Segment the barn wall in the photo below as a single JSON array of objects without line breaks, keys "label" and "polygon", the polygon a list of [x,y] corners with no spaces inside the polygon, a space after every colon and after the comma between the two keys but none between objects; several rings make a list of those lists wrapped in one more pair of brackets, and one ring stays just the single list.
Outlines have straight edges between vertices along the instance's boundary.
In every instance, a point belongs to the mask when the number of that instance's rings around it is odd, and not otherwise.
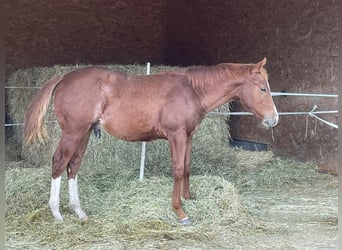
[{"label": "barn wall", "polygon": [[[267,68],[272,91],[280,91],[300,93],[337,93],[337,81],[336,76],[338,49],[337,45],[338,15],[338,2],[333,0],[323,1],[290,1],[286,0],[228,1],[213,0],[209,2],[200,0],[190,0],[186,1],[173,1],[172,8],[168,18],[175,22],[170,26],[168,36],[173,38],[166,55],[169,62],[176,63],[180,61],[186,64],[209,64],[221,62],[240,62],[247,63],[260,61],[263,57],[267,57]],[[231,118],[231,137],[241,140],[264,143],[278,155],[294,157],[300,160],[307,161],[315,160],[320,163],[322,171],[336,172],[337,166],[337,130],[305,116],[281,116],[279,125],[272,131],[261,128],[258,121],[253,117],[235,116]],[[310,111],[316,103],[318,110],[337,110],[337,99],[323,98],[284,97],[274,97],[277,108],[281,112],[294,111]],[[337,125],[337,115],[323,115],[321,117]],[[235,103],[235,110],[242,110],[239,105]]]},{"label": "barn wall", "polygon": [[[338,17],[336,0],[301,0],[297,1],[285,0],[229,0],[154,0],[146,2],[135,0],[128,1],[108,0],[86,2],[78,0],[60,1],[26,0],[22,1],[6,1],[6,69],[7,75],[17,69],[43,65],[85,63],[142,63],[188,65],[195,64],[213,64],[221,62],[239,62],[244,63],[257,62],[266,56],[270,83],[273,91],[320,93],[337,93],[336,69],[337,65],[337,39]],[[310,118],[295,116],[280,117],[280,123],[273,131],[273,141],[271,131],[263,130],[254,117],[231,117],[231,134],[236,139],[266,143],[276,154],[295,157],[301,160],[317,160],[321,162],[322,168],[334,171],[337,166],[337,131]],[[310,111],[315,103],[321,110],[337,109],[337,100],[328,98],[274,97],[279,111]],[[323,115],[328,120],[337,124],[337,115]],[[241,109],[236,105],[236,111]]]},{"label": "barn wall", "polygon": [[156,64],[163,62],[164,44],[164,7],[167,0],[152,0],[145,3],[139,0],[121,1],[103,0],[99,1],[63,0],[59,1],[31,0],[23,1],[5,1],[7,31],[5,36],[6,54],[6,69],[8,74],[19,68],[25,68],[35,66],[48,66],[56,64],[96,63],[114,63],[129,64],[150,61]]}]

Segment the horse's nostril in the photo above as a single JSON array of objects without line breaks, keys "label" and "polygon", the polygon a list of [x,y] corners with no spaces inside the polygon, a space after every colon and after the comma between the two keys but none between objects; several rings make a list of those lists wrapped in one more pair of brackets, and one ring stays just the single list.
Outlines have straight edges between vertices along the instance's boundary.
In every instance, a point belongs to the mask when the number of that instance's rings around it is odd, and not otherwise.
[{"label": "horse's nostril", "polygon": [[262,123],[265,127],[269,128],[274,127],[277,123],[277,121],[272,119],[264,119]]},{"label": "horse's nostril", "polygon": [[268,127],[266,128],[270,127],[269,122],[268,120],[263,120],[263,123],[262,121],[263,126]]}]

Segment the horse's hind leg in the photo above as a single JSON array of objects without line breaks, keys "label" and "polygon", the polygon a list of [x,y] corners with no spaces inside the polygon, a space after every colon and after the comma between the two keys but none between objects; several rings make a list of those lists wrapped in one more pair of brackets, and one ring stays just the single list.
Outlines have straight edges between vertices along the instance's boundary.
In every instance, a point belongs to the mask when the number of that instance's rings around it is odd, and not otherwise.
[{"label": "horse's hind leg", "polygon": [[78,148],[70,160],[68,166],[67,170],[68,176],[69,182],[68,180],[69,188],[69,198],[70,206],[74,212],[75,212],[79,219],[83,220],[87,220],[87,216],[83,210],[81,208],[78,191],[77,174],[78,171],[80,167],[82,160],[84,154],[88,143],[89,137],[91,130],[89,130],[85,136],[82,139],[80,143]]},{"label": "horse's hind leg", "polygon": [[50,208],[52,213],[56,220],[63,220],[62,216],[59,209],[60,191],[61,177],[65,169],[68,165],[71,158],[74,154],[77,149],[82,138],[82,135],[74,135],[70,134],[62,133],[62,136],[57,148],[53,156],[52,163],[52,175],[50,196],[49,203]]},{"label": "horse's hind leg", "polygon": [[49,204],[51,211],[55,219],[61,221],[63,220],[63,218],[60,212],[59,207],[60,186],[61,184],[61,176],[54,179],[55,178],[52,178],[51,183],[50,195]]}]

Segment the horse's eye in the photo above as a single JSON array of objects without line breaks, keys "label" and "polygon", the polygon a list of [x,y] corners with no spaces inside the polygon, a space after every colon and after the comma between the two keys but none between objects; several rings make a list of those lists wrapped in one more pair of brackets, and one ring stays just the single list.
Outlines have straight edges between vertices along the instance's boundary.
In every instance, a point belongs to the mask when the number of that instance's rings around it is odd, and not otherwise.
[{"label": "horse's eye", "polygon": [[264,93],[266,92],[266,88],[262,88],[264,87],[260,88],[260,91]]}]

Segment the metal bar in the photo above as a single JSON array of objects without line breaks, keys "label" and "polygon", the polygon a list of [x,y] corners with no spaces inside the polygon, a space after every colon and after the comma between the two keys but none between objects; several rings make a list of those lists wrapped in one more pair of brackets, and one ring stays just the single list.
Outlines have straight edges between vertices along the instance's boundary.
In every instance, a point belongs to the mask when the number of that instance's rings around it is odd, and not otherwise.
[{"label": "metal bar", "polygon": [[22,126],[25,124],[21,123],[17,123],[13,124],[7,124],[3,125],[6,127],[17,126]]},{"label": "metal bar", "polygon": [[[337,114],[338,112],[338,110],[332,110],[330,111],[323,111],[305,112],[281,112],[277,114],[282,115],[308,115],[312,114],[316,115],[317,114]],[[208,114],[223,115],[253,115],[252,113],[248,112],[211,112]],[[13,124],[4,124],[5,127],[16,126],[22,126],[25,124],[23,123],[15,123]],[[56,121],[47,121],[47,123],[54,123],[58,121]]]},{"label": "metal bar", "polygon": [[309,113],[310,116],[319,120],[327,125],[328,125],[334,128],[338,129],[338,125],[335,124],[327,121],[311,113],[310,115]]},{"label": "metal bar", "polygon": [[[143,181],[144,175],[145,158],[146,148],[146,143],[144,140],[142,143],[141,153],[140,170],[140,181]],[[147,63],[146,74],[149,75],[150,73],[150,62]]]},{"label": "metal bar", "polygon": [[142,142],[141,155],[140,167],[140,171],[139,180],[142,181],[143,181],[144,175],[145,158],[146,150],[146,142],[144,141]]},{"label": "metal bar", "polygon": [[[338,113],[338,110],[324,111],[314,111],[317,107],[317,105],[314,105],[313,109],[309,112],[281,112],[277,114],[282,115],[308,115],[319,120],[327,125],[328,125],[334,128],[338,129],[338,125],[335,124],[327,121],[317,116],[316,114],[334,114]],[[252,113],[248,112],[210,112],[211,114],[222,115],[253,115]]]},{"label": "metal bar", "polygon": [[[12,124],[4,124],[5,127],[18,126],[24,126],[24,123],[16,123]],[[57,123],[56,119],[55,121],[46,121],[46,123]]]},{"label": "metal bar", "polygon": [[[323,111],[305,112],[280,112],[277,114],[282,115],[301,115],[318,114],[334,114],[338,113],[338,110],[332,110],[330,111]],[[253,115],[253,113],[249,112],[211,112],[208,114],[223,115]]]},{"label": "metal bar", "polygon": [[336,98],[339,96],[336,94],[318,94],[310,93],[312,94],[306,93],[295,93],[279,92],[271,92],[271,95],[274,96],[296,96],[313,97],[332,97]]},{"label": "metal bar", "polygon": [[37,85],[37,87],[31,86],[33,87],[25,86],[27,87],[23,86],[5,86],[5,89],[38,89],[42,87],[38,87]]}]

